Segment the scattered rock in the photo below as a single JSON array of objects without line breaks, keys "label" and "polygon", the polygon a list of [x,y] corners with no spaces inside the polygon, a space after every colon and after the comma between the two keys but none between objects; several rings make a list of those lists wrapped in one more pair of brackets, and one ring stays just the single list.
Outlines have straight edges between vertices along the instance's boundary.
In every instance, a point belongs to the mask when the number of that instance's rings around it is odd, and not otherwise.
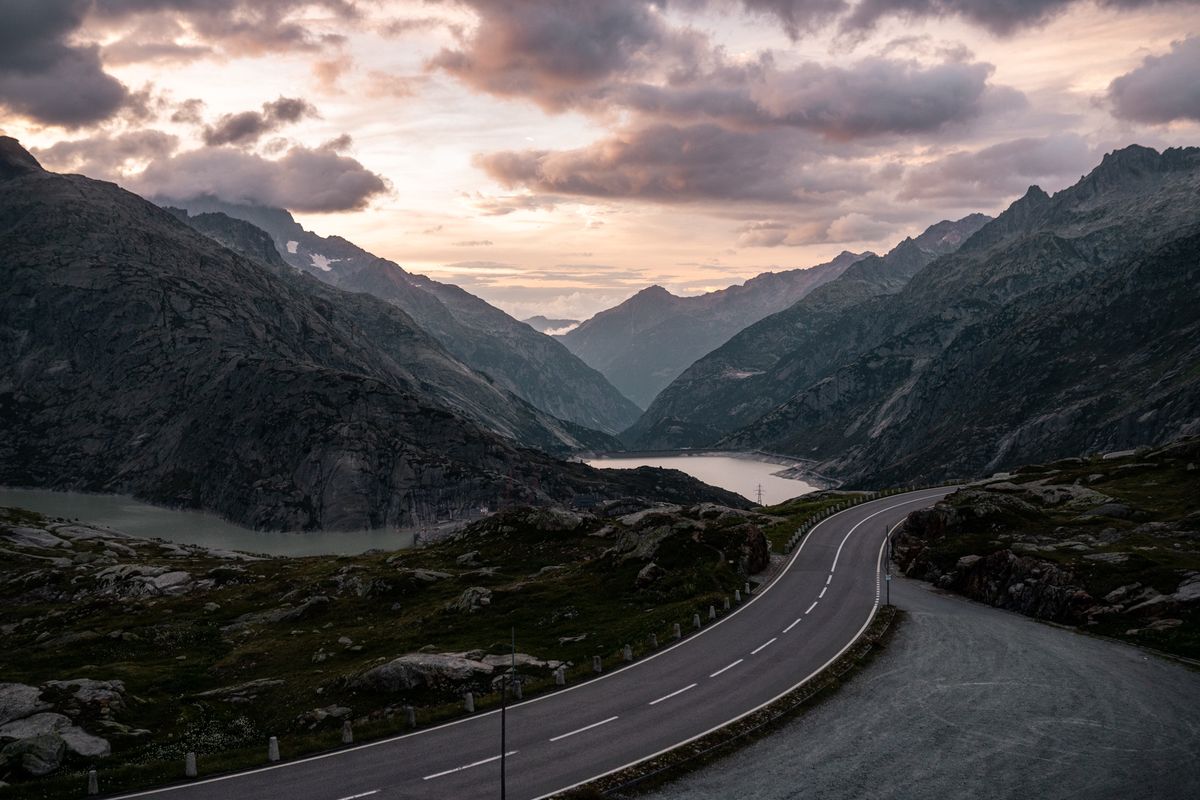
[{"label": "scattered rock", "polygon": [[447,604],[447,609],[461,612],[474,613],[491,604],[493,593],[489,588],[475,586],[465,589],[461,594],[458,599]]},{"label": "scattered rock", "polygon": [[426,688],[437,690],[455,689],[491,676],[494,667],[486,663],[456,654],[440,654],[410,653],[383,664],[369,669],[351,680],[351,685],[356,688],[384,692],[392,692]]},{"label": "scattered rock", "polygon": [[19,719],[50,708],[50,704],[40,699],[41,690],[35,687],[17,683],[0,683],[0,725]]}]

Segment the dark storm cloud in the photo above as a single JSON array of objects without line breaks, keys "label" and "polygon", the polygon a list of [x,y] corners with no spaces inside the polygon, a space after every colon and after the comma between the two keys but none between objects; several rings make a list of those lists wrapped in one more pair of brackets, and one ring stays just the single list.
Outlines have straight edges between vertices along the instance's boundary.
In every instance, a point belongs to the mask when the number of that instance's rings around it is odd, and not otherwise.
[{"label": "dark storm cloud", "polygon": [[685,126],[656,124],[619,133],[573,151],[507,151],[478,156],[475,162],[490,176],[507,187],[524,187],[535,192],[603,198],[631,198],[675,202],[702,200],[755,200],[771,202],[793,202],[801,198],[797,186],[797,144],[790,132],[748,132],[731,130],[712,124]]},{"label": "dark storm cloud", "polygon": [[315,106],[302,99],[281,97],[276,100],[263,104],[262,111],[249,111],[222,115],[214,125],[204,127],[203,138],[206,144],[212,146],[232,144],[239,145],[253,144],[266,134],[280,129],[286,125],[297,122],[307,117],[318,117]]},{"label": "dark storm cloud", "polygon": [[908,134],[935,131],[950,123],[967,121],[980,115],[988,78],[994,69],[988,64],[955,62],[925,67],[916,63],[889,59],[868,59],[848,68],[808,63],[796,69],[771,75],[753,92],[756,101],[770,119],[779,123],[814,130],[834,139],[846,139],[890,133]]},{"label": "dark storm cloud", "polygon": [[[881,20],[888,17],[914,19],[952,17],[960,18],[983,28],[996,35],[1009,35],[1021,29],[1034,27],[1044,24],[1073,6],[1082,5],[1084,0],[861,0],[841,23],[844,30],[865,30],[873,27]],[[1111,9],[1133,9],[1159,5],[1194,5],[1198,0],[1092,0],[1099,6]]]},{"label": "dark storm cloud", "polygon": [[1144,123],[1163,123],[1179,120],[1200,121],[1200,36],[1194,36],[1172,43],[1170,52],[1161,56],[1149,56],[1134,70],[1113,80],[1108,88],[1108,96],[1115,116]]},{"label": "dark storm cloud", "polygon": [[[315,50],[329,44],[340,42],[343,37],[314,31],[306,20],[299,18],[299,12],[316,7],[341,20],[355,20],[361,15],[354,0],[95,0],[91,4],[92,19],[102,24],[118,23],[160,15],[168,23],[185,25],[195,36],[232,54],[256,54],[277,51]],[[142,43],[147,55],[157,57],[162,55],[160,48],[169,45],[168,41]]]},{"label": "dark storm cloud", "polygon": [[1094,165],[1097,155],[1082,137],[1071,132],[1038,138],[1022,138],[987,147],[975,152],[955,152],[929,163],[909,170],[903,179],[899,195],[901,199],[938,200],[985,203],[1022,194],[1032,183],[1053,191],[1077,179]]},{"label": "dark storm cloud", "polygon": [[59,142],[52,146],[34,151],[37,157],[47,169],[59,172],[75,172],[98,178],[117,179],[130,164],[141,164],[157,159],[169,157],[177,149],[179,142],[178,137],[154,129],[145,129],[113,135],[100,135],[80,140]]},{"label": "dark storm cloud", "polygon": [[842,0],[742,0],[743,7],[750,12],[776,18],[781,24],[786,33],[793,39],[799,38],[802,33],[812,30],[826,23],[846,10],[848,4]]},{"label": "dark storm cloud", "polygon": [[[312,30],[306,22],[297,19],[297,12],[317,6],[340,20],[354,20],[359,14],[356,4],[350,0],[0,0],[0,103],[11,111],[41,123],[73,128],[99,123],[116,115],[130,99],[130,92],[120,81],[105,72],[99,46],[76,42],[82,28],[95,26],[129,34],[106,47],[103,55],[113,63],[184,61],[211,55],[214,46],[230,54],[252,54],[281,50],[313,49],[342,42],[344,36]],[[202,42],[181,45],[174,39],[187,32]]]},{"label": "dark storm cloud", "polygon": [[283,207],[296,212],[333,212],[359,209],[387,189],[383,179],[354,159],[324,148],[293,147],[279,159],[269,159],[229,147],[211,147],[190,151],[156,161],[128,182],[143,195],[171,198],[185,198],[207,195],[229,202]]},{"label": "dark storm cloud", "polygon": [[671,55],[663,51],[672,36],[659,14],[646,3],[629,0],[569,0],[557,3],[513,2],[506,0],[465,0],[480,18],[477,27],[462,43],[459,49],[444,49],[430,61],[431,67],[442,69],[472,87],[495,95],[527,97],[547,108],[557,110],[581,104],[619,77]]},{"label": "dark storm cloud", "polygon": [[115,114],[128,99],[128,91],[122,83],[104,72],[96,45],[72,45],[70,37],[81,23],[90,6],[88,0],[0,0],[0,103],[12,111],[42,123],[77,127],[101,121]]}]

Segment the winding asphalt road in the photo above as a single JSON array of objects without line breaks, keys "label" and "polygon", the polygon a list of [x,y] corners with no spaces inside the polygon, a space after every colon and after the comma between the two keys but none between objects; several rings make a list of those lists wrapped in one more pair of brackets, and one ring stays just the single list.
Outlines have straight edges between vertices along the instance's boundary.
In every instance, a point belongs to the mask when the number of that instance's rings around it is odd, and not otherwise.
[{"label": "winding asphalt road", "polygon": [[[837,658],[869,623],[880,603],[882,553],[887,531],[911,511],[930,505],[951,490],[935,489],[882,498],[833,515],[814,528],[777,577],[736,610],[675,645],[605,676],[511,706],[508,711],[507,786],[511,800],[541,798],[658,754],[744,716],[788,692]],[[127,795],[172,800],[334,800],[434,798],[454,799],[499,796],[499,713],[491,712],[410,734],[256,770]]]}]

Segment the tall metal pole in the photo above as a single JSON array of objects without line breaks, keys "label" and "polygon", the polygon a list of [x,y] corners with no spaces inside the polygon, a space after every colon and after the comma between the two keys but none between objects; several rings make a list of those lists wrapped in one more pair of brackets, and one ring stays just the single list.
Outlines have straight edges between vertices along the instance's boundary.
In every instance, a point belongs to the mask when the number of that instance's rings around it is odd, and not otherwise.
[{"label": "tall metal pole", "polygon": [[510,678],[515,678],[515,625],[511,630],[511,667],[508,675],[501,675],[501,691],[502,695],[501,718],[501,739],[500,772],[501,781],[500,794],[501,800],[506,800],[506,712],[508,683]]},{"label": "tall metal pole", "polygon": [[891,574],[890,570],[892,561],[892,543],[890,537],[890,529],[885,525],[885,533],[887,545],[887,562],[885,566],[886,572],[885,576],[886,592],[886,605],[890,605],[890,590]]}]

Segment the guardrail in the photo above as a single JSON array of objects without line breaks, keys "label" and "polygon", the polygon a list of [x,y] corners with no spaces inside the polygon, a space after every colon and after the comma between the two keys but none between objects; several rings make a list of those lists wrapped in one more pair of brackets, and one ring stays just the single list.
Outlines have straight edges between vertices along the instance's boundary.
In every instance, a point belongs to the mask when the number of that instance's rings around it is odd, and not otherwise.
[{"label": "guardrail", "polygon": [[950,481],[905,487],[898,487],[875,492],[866,492],[860,493],[834,506],[831,506],[809,516],[795,531],[785,544],[785,554],[790,554],[796,546],[811,529],[828,517],[852,507],[884,497],[928,489],[963,485],[963,481],[959,480]]}]

